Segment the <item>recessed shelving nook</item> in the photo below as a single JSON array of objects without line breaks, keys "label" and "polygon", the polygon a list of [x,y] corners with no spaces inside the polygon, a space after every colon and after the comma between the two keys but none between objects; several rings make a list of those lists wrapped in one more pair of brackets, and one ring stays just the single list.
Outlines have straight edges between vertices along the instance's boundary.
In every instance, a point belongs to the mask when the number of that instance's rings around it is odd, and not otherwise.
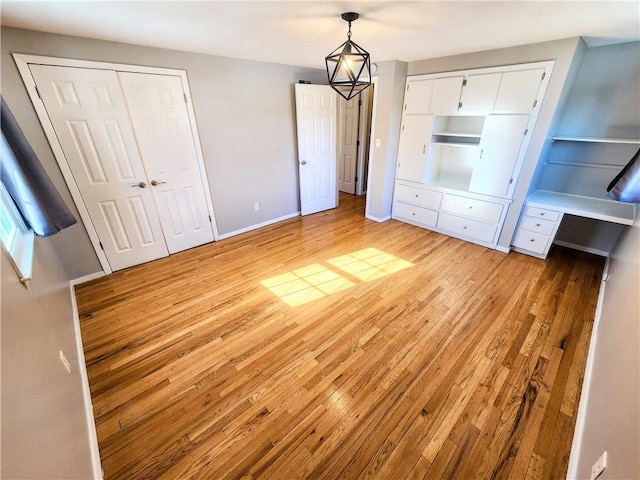
[{"label": "recessed shelving nook", "polygon": [[414,76],[407,79],[398,158],[392,217],[407,222],[489,247],[495,248],[524,159],[530,138],[529,132],[533,130],[554,62],[537,63]]},{"label": "recessed shelving nook", "polygon": [[[637,205],[632,203],[623,203],[612,200],[606,196],[607,185],[623,167],[640,146],[640,139],[622,138],[565,136],[552,136],[553,147],[544,163],[539,182],[536,189],[529,194],[514,237],[513,245],[516,251],[541,258],[546,258],[565,215],[569,215],[624,225],[633,225],[637,214]],[[532,218],[532,212],[546,211],[546,217]]]}]

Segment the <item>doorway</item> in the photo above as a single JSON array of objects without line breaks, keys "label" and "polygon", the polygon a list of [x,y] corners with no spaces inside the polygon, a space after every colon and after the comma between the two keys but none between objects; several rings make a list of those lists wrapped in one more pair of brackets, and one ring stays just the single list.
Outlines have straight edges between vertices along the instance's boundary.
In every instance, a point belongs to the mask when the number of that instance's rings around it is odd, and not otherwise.
[{"label": "doorway", "polygon": [[374,93],[374,83],[357,96],[348,101],[339,96],[338,109],[337,181],[338,191],[359,196],[366,195],[367,187],[373,105]]}]

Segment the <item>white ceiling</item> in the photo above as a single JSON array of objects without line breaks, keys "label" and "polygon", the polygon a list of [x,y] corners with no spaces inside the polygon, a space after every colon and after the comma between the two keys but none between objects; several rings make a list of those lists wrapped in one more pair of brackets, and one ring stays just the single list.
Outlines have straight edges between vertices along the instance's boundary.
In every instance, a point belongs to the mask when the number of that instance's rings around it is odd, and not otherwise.
[{"label": "white ceiling", "polygon": [[409,2],[381,1],[315,1],[311,2],[225,1],[53,1],[38,2],[2,0],[2,25],[63,34],[239,58],[319,68],[324,67],[324,57],[346,39],[347,24],[339,17],[342,12],[355,11],[362,15],[352,26],[354,41],[370,52],[373,62],[391,60],[411,61],[584,35],[591,45],[640,40],[640,4],[637,0],[623,1],[431,1]]}]

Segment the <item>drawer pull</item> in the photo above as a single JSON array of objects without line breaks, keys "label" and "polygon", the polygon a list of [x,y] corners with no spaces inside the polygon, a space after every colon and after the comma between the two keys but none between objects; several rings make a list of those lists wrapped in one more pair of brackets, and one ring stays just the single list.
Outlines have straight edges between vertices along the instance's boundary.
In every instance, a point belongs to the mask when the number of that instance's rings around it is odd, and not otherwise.
[{"label": "drawer pull", "polygon": [[536,227],[540,227],[542,225],[538,223],[537,225],[536,223]]},{"label": "drawer pull", "polygon": [[544,216],[546,214],[544,212],[540,212],[540,216]]},{"label": "drawer pull", "polygon": [[530,242],[535,242],[535,239],[531,238],[533,239],[530,239]]},{"label": "drawer pull", "polygon": [[467,226],[463,226],[463,229],[467,229],[468,227]]},{"label": "drawer pull", "polygon": [[413,212],[412,215],[415,216],[415,212]]},{"label": "drawer pull", "polygon": [[415,197],[418,198],[419,198],[419,194],[416,194]]},{"label": "drawer pull", "polygon": [[471,210],[472,208],[471,204],[468,208]]}]

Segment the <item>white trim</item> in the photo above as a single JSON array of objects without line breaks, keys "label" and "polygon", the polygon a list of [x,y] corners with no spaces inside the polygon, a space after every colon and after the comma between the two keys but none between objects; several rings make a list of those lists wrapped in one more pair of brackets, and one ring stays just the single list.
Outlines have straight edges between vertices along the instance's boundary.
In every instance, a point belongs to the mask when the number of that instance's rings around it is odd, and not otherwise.
[{"label": "white trim", "polygon": [[193,135],[196,154],[200,171],[208,209],[212,220],[211,222],[214,240],[220,240],[212,199],[201,145],[186,71],[173,69],[120,64],[53,57],[40,56],[14,53],[13,56],[30,98],[76,206],[104,273],[109,275],[113,271],[104,252],[100,246],[99,238],[79,189],[76,183],[43,102],[39,97],[34,79],[29,68],[29,64],[34,64],[98,69],[124,72],[143,73],[178,76],[181,80],[187,100],[186,104]]},{"label": "white trim", "polygon": [[377,217],[367,214],[365,214],[365,218],[376,222],[381,223],[391,219],[392,218],[391,215],[390,215],[383,217]]},{"label": "white trim", "polygon": [[587,410],[588,406],[588,395],[591,385],[595,360],[595,354],[599,327],[601,319],[606,285],[610,263],[610,257],[607,257],[604,268],[597,303],[585,369],[573,437],[566,478],[569,480],[577,479],[577,474],[579,458],[586,421]]},{"label": "white trim", "polygon": [[73,316],[75,340],[78,362],[78,370],[80,374],[83,394],[83,400],[87,424],[87,430],[91,455],[91,461],[94,480],[102,480],[103,476],[96,428],[91,396],[82,341],[78,311],[75,295],[75,286],[74,282],[81,279],[70,280],[70,293]]},{"label": "white trim", "polygon": [[557,245],[589,253],[605,257],[609,257],[610,252],[581,245],[573,243],[560,240],[554,240],[553,243]]},{"label": "white trim", "polygon": [[510,253],[511,249],[508,247],[503,247],[499,245],[498,244],[495,248],[496,250],[506,254]]},{"label": "white trim", "polygon": [[100,278],[106,275],[105,272],[101,271],[70,280],[70,284],[73,288],[74,287],[81,284],[95,279]]},{"label": "white trim", "polygon": [[375,219],[369,215],[369,194],[371,191],[371,181],[372,169],[371,158],[372,158],[375,146],[375,133],[376,121],[375,123],[377,108],[378,84],[378,77],[376,76],[371,79],[373,87],[374,87],[373,94],[371,117],[370,134],[369,156],[368,163],[367,189],[365,201],[365,218]]},{"label": "white trim", "polygon": [[299,216],[302,212],[298,211],[297,212],[266,221],[258,224],[253,225],[227,233],[220,235],[219,240],[226,239],[238,235],[267,226],[286,220]]}]

